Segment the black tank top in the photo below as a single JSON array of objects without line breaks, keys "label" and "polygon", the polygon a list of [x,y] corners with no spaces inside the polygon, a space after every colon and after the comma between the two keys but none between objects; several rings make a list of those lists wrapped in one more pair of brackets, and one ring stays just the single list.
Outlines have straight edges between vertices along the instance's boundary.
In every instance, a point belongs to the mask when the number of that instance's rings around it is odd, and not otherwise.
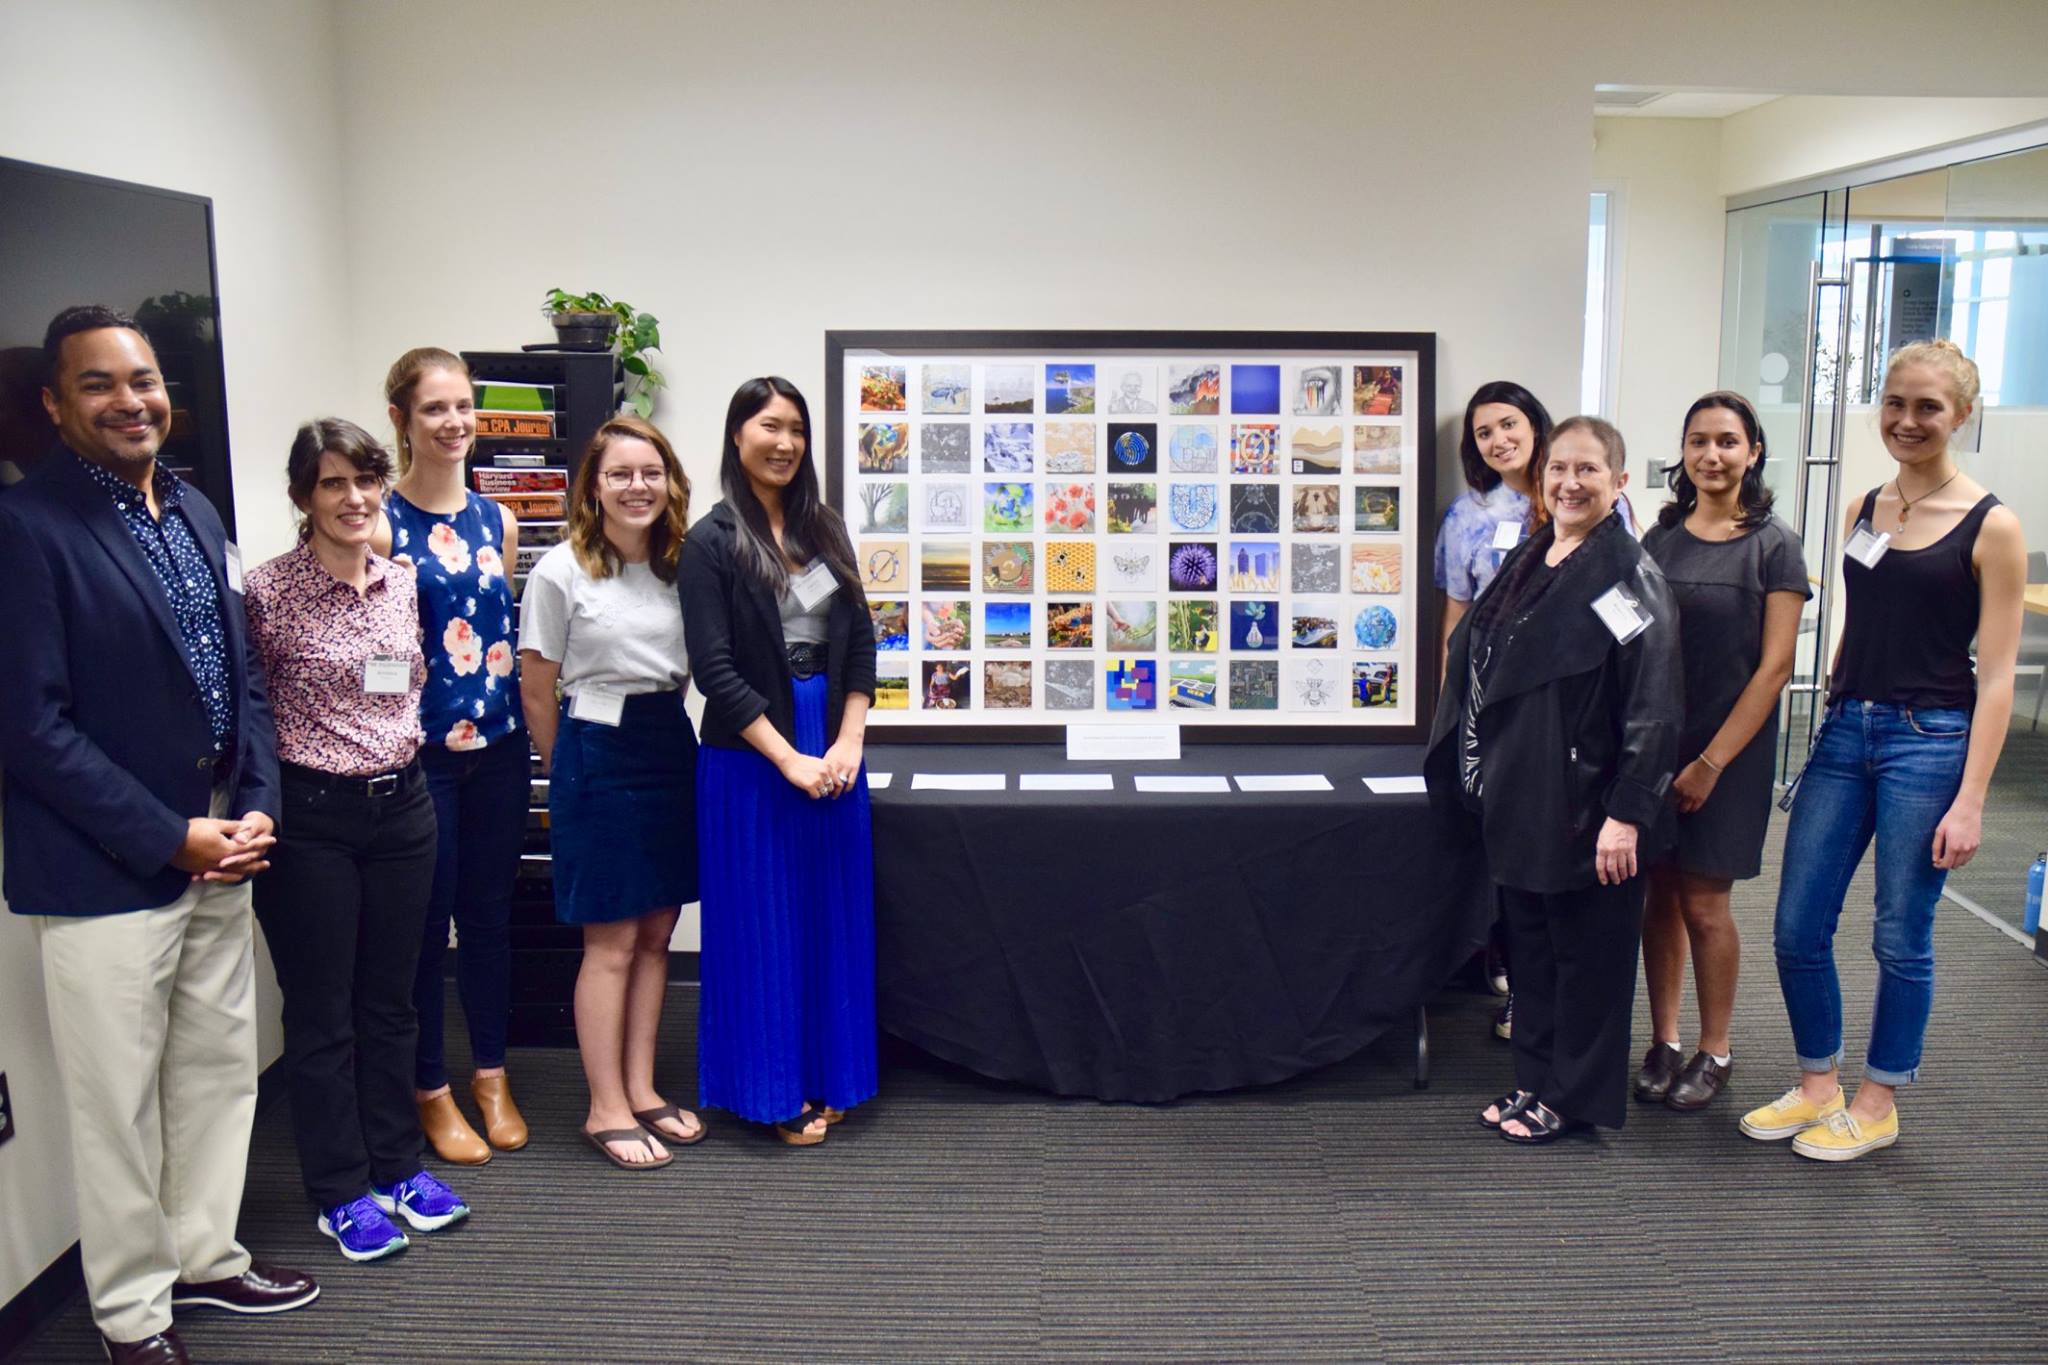
[{"label": "black tank top", "polygon": [[[1983,520],[1998,499],[1987,492],[1948,533],[1930,545],[1914,550],[1889,548],[1873,569],[1847,557],[1844,563],[1847,611],[1840,659],[1832,681],[1830,697],[1929,708],[1972,708],[1976,693],[1970,650],[1979,622],[1981,590],[1972,568],[1973,547]],[[1860,520],[1871,520],[1878,490],[1872,490],[1863,501]]]}]

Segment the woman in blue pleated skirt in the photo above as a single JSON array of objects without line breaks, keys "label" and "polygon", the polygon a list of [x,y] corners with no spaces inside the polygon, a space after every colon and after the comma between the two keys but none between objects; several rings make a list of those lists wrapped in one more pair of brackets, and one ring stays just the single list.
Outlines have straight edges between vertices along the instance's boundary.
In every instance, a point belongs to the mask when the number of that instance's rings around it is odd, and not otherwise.
[{"label": "woman in blue pleated skirt", "polygon": [[729,405],[723,446],[720,501],[686,539],[678,578],[692,675],[706,699],[696,799],[701,896],[700,1101],[766,1125],[792,1146],[819,1144],[833,1122],[877,1090],[872,842],[862,746],[876,681],[872,625],[844,524],[821,500],[808,446],[809,412],[803,396],[786,379],[767,377],[742,383]]}]

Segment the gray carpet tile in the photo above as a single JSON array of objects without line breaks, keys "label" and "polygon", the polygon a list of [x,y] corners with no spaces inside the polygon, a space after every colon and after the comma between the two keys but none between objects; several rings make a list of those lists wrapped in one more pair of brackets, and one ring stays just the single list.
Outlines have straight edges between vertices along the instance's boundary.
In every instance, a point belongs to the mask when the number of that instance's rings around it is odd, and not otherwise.
[{"label": "gray carpet tile", "polygon": [[[2048,1361],[2048,1204],[2038,1118],[2048,1100],[2048,975],[2019,947],[1951,904],[1937,919],[1938,992],[1922,1082],[1906,1094],[1901,1144],[1858,1163],[1824,1166],[1739,1136],[1733,1121],[1795,1080],[1769,948],[1778,827],[1765,875],[1735,896],[1748,954],[1738,1000],[1735,1079],[1717,1107],[1694,1117],[1634,1106],[1624,1132],[1536,1151],[1511,1148],[1475,1125],[1476,1110],[1508,1084],[1507,1048],[1490,1037],[1491,997],[1454,987],[1431,1008],[1434,1085],[1415,1091],[1406,1031],[1335,1067],[1257,1091],[1138,1107],[1050,1097],[979,1079],[895,1045],[885,1051],[884,1091],[813,1149],[792,1149],[715,1112],[710,1137],[660,1173],[617,1173],[576,1142],[584,1092],[572,1051],[517,1052],[512,1067],[535,1143],[479,1169],[444,1172],[479,1210],[470,1225],[425,1238],[391,1264],[346,1266],[312,1227],[281,1107],[258,1120],[242,1232],[263,1257],[314,1269],[326,1290],[316,1308],[268,1320],[194,1314],[181,1328],[202,1362],[1026,1361],[1758,1361],[1824,1355],[1866,1363]],[[1874,987],[1867,866],[1853,885],[1839,940],[1852,1068],[1861,1055]],[[664,1032],[664,1067],[679,1101],[691,1098],[694,989],[676,987]],[[22,1353],[24,1363],[99,1360],[82,1303]],[[1638,1050],[1646,1042],[1647,1006],[1638,998]]]},{"label": "gray carpet tile", "polygon": [[2018,710],[1987,794],[1982,847],[1970,864],[1950,875],[1951,888],[2018,928],[2022,921],[2027,873],[2035,857],[2048,846],[2048,724],[2037,732],[2029,727],[2031,698],[2023,688]]}]

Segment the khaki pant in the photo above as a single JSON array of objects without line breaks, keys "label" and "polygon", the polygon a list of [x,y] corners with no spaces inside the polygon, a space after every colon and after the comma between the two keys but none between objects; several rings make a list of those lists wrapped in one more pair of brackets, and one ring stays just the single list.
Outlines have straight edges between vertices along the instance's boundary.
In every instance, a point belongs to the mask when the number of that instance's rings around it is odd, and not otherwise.
[{"label": "khaki pant", "polygon": [[257,1041],[250,886],[195,882],[176,902],[158,909],[93,917],[37,917],[51,1030],[70,1123],[83,1267],[95,1323],[112,1341],[138,1341],[170,1327],[173,1281],[204,1281],[240,1275],[251,1259],[235,1238],[257,1090]]}]

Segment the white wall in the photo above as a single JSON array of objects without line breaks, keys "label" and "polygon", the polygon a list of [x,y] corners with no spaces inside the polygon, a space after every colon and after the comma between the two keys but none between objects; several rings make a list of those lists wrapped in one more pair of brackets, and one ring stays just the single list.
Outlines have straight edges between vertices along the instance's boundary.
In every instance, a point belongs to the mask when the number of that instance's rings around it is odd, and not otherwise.
[{"label": "white wall", "polygon": [[[253,563],[285,547],[290,537],[281,491],[283,453],[296,421],[338,402],[348,350],[341,222],[330,178],[339,150],[330,7],[324,3],[192,3],[0,0],[0,155],[214,197],[227,386],[241,538]],[[0,1070],[7,1071],[19,1132],[0,1152],[0,1304],[10,1299],[76,1240],[66,1129],[47,1034],[36,941],[29,920],[0,911]],[[263,954],[262,1058],[277,1056],[276,991]]]},{"label": "white wall", "polygon": [[2048,98],[1914,98],[1891,96],[1793,96],[1775,100],[1723,119],[1718,181],[1720,193],[1729,196],[1970,139],[2048,119]]},{"label": "white wall", "polygon": [[1675,459],[1679,447],[1677,425],[1693,399],[1717,386],[1722,249],[1725,235],[1724,201],[1714,183],[1719,161],[1720,122],[1712,119],[1605,118],[1595,121],[1594,179],[1618,190],[1621,224],[1616,282],[1620,321],[1610,345],[1617,347],[1616,395],[1611,415],[1629,443],[1632,501],[1646,518],[1666,497],[1661,488],[1651,491],[1646,482],[1649,462]]}]

